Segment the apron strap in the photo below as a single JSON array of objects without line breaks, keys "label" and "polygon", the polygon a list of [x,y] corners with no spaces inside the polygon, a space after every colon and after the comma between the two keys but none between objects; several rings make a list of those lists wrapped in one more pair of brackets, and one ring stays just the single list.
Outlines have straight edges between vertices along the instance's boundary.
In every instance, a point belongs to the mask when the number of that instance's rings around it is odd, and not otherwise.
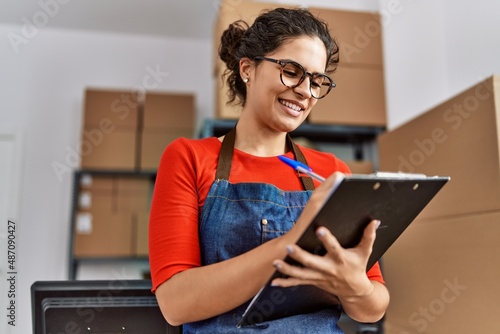
[{"label": "apron strap", "polygon": [[[219,156],[215,179],[222,179],[228,181],[230,173],[233,155],[236,131],[236,126],[226,134],[222,142],[221,149]],[[295,159],[302,163],[308,165],[305,157],[296,144],[294,143],[289,134],[288,133],[286,138],[287,144],[291,147],[295,157]],[[311,178],[307,176],[299,176],[305,190],[314,190],[315,188],[314,184]]]},{"label": "apron strap", "polygon": [[[293,141],[288,133],[287,134],[287,141],[289,145],[290,146],[291,146],[296,160],[308,166],[307,160],[301,151],[298,147]],[[299,177],[300,178],[305,190],[314,190],[315,188],[312,178],[308,176],[300,175],[300,173],[298,173]]]},{"label": "apron strap", "polygon": [[218,162],[215,179],[218,180],[218,179],[229,180],[229,178],[232,161],[233,156],[235,139],[236,126],[225,135],[221,146],[221,150],[219,155]]}]

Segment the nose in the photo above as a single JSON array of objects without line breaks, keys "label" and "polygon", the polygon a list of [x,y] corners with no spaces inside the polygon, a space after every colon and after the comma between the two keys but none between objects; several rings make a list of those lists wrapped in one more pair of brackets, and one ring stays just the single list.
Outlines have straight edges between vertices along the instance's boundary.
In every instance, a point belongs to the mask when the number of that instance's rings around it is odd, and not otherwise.
[{"label": "nose", "polygon": [[301,82],[301,84],[294,88],[293,89],[294,92],[302,97],[307,99],[312,97],[310,86],[311,84],[311,79],[309,75],[306,75],[305,79]]}]

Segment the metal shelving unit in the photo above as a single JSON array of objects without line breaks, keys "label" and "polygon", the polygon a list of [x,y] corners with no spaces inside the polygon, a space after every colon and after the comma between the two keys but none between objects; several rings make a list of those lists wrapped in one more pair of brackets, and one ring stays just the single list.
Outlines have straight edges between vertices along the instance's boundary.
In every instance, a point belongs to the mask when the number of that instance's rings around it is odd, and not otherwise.
[{"label": "metal shelving unit", "polygon": [[80,184],[81,180],[84,175],[99,176],[115,176],[137,178],[145,178],[150,179],[153,184],[156,177],[156,172],[152,171],[115,170],[86,169],[74,170],[71,214],[70,219],[71,224],[70,229],[70,239],[68,263],[68,279],[73,280],[76,278],[79,263],[95,263],[112,261],[115,262],[127,262],[138,261],[143,262],[148,261],[148,257],[142,256],[122,256],[118,257],[114,256],[96,257],[78,257],[74,255],[74,243],[76,218],[78,210],[78,205]]},{"label": "metal shelving unit", "polygon": [[[301,137],[314,142],[318,142],[334,144],[345,144],[350,145],[353,151],[352,160],[363,160],[365,159],[376,160],[375,143],[377,136],[385,131],[384,127],[359,126],[345,125],[313,124],[305,122],[294,131],[289,134],[294,138]],[[237,120],[213,119],[206,119],[201,128],[199,136],[202,138],[213,136],[222,136],[235,126]],[[373,161],[375,166],[378,161]]]}]

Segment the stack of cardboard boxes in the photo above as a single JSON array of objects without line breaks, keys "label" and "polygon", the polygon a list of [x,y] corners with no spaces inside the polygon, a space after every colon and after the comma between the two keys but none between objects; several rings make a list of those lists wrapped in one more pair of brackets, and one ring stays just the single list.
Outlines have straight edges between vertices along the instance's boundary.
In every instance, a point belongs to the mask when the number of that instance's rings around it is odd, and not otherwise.
[{"label": "stack of cardboard boxes", "polygon": [[136,169],[136,158],[138,154],[137,143],[139,132],[139,112],[138,93],[133,91],[112,91],[88,89],[85,93],[85,101],[83,133],[81,139],[81,168],[90,169],[131,170]]},{"label": "stack of cardboard boxes", "polygon": [[147,219],[153,184],[146,178],[136,178],[128,176],[108,176],[85,174],[80,179],[78,210],[75,221],[75,235],[74,256],[79,257],[115,257],[146,256],[148,252],[147,247]]},{"label": "stack of cardboard boxes", "polygon": [[251,25],[260,12],[267,8],[275,8],[276,4],[260,2],[246,1],[221,1],[219,5],[219,9],[214,28],[214,35],[213,47],[214,53],[213,57],[214,63],[214,75],[216,83],[215,96],[215,113],[217,118],[232,119],[237,119],[240,115],[241,109],[241,105],[227,105],[228,97],[228,87],[226,83],[226,78],[221,77],[226,69],[225,63],[223,63],[218,54],[222,35],[229,25],[236,21],[241,20]]},{"label": "stack of cardboard boxes", "polygon": [[500,76],[492,76],[394,130],[379,136],[380,170],[451,176],[451,180],[385,255],[383,261],[385,278],[391,293],[391,301],[386,318],[386,333],[492,333],[498,326],[498,315],[500,311],[500,290],[497,285],[500,277],[500,164]]},{"label": "stack of cardboard boxes", "polygon": [[380,15],[376,13],[341,11],[322,8],[309,8],[313,13],[328,23],[332,35],[338,43],[340,50],[340,62],[338,68],[331,76],[337,85],[326,97],[318,102],[309,116],[311,123],[375,126],[386,127],[386,116],[385,87],[383,70],[382,31]]},{"label": "stack of cardboard boxes", "polygon": [[147,235],[150,203],[154,185],[154,176],[165,148],[170,142],[179,137],[193,137],[195,128],[195,113],[194,96],[189,94],[153,93],[148,92],[141,97],[137,92],[88,89],[85,96],[84,122],[81,145],[82,168],[89,172],[82,172],[79,177],[74,227],[74,257],[116,257],[147,256]]},{"label": "stack of cardboard boxes", "polygon": [[157,170],[162,153],[165,148],[170,142],[179,137],[194,137],[196,117],[194,94],[183,94],[148,92],[141,96],[136,92],[130,91],[87,89],[85,95],[84,127],[81,144],[81,165],[83,169],[116,170],[129,171],[133,170],[146,171],[153,171]]},{"label": "stack of cardboard boxes", "polygon": [[[333,37],[337,40],[340,48],[340,65],[332,77],[337,86],[328,96],[317,103],[309,118],[311,123],[374,126],[386,126],[386,114],[380,15],[376,13],[342,11],[323,8],[308,8],[315,14],[328,23]],[[215,28],[214,39],[214,51],[219,50],[221,34],[231,23],[237,20],[243,20],[251,25],[262,10],[274,8],[278,6],[291,7],[281,4],[247,1],[232,2],[228,1],[221,1]],[[238,118],[241,110],[239,106],[227,105],[227,85],[223,84],[221,76],[225,69],[225,65],[219,58],[218,54],[214,54],[214,73],[217,82],[216,95],[216,117],[233,119]]]},{"label": "stack of cardboard boxes", "polygon": [[160,161],[161,155],[167,144],[179,137],[185,137],[190,138],[194,136],[195,118],[195,112],[194,99],[193,95],[187,94],[146,93],[144,101],[144,112],[143,116],[140,165],[140,170],[157,170]]}]

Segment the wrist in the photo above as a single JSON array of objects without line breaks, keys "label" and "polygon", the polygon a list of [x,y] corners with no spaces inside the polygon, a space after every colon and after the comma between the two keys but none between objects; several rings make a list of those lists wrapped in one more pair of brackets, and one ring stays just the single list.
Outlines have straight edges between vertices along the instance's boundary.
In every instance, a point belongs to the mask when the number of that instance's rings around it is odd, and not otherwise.
[{"label": "wrist", "polygon": [[353,294],[341,295],[338,296],[338,297],[342,304],[347,303],[357,303],[362,301],[368,298],[374,293],[375,289],[375,287],[373,283],[367,278],[367,282],[361,286],[359,288],[355,289]]}]

